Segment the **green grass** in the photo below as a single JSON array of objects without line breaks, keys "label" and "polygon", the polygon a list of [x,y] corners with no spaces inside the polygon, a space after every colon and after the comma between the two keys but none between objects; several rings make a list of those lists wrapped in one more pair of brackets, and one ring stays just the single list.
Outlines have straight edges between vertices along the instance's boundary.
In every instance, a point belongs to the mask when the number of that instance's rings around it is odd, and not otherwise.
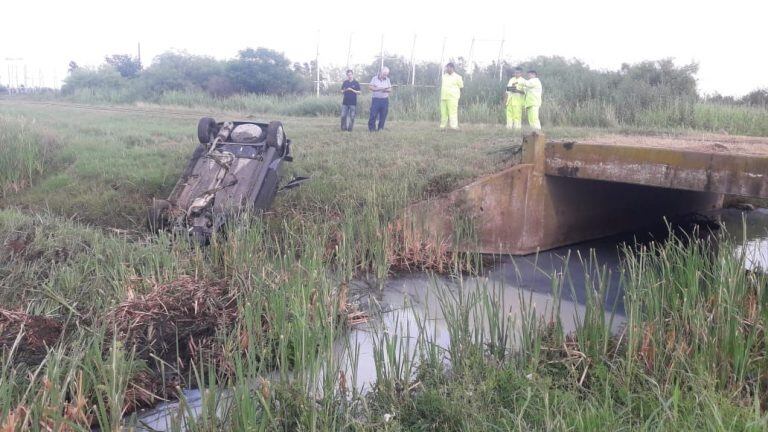
[{"label": "green grass", "polygon": [[[35,126],[50,132],[60,144],[52,157],[57,163],[57,169],[36,173],[32,186],[6,197],[3,203],[36,210],[46,210],[90,223],[134,230],[143,225],[144,207],[154,197],[163,197],[169,194],[195,144],[196,117],[208,114],[201,111],[176,111],[155,107],[149,112],[104,112],[74,109],[64,106],[45,107],[21,104],[0,104],[0,117],[17,119],[18,128]],[[294,141],[295,163],[286,165],[289,172],[311,176],[313,180],[290,194],[289,205],[283,206],[284,199],[278,202],[276,212],[284,214],[300,212],[327,217],[365,206],[369,200],[377,200],[376,209],[391,212],[406,203],[420,198],[433,179],[444,178],[448,172],[455,184],[495,170],[512,159],[512,151],[521,140],[499,126],[468,125],[459,133],[442,133],[432,123],[391,122],[388,130],[372,136],[366,131],[365,118],[359,118],[356,129],[351,135],[338,131],[335,119],[288,117],[277,117],[267,114],[262,119],[282,118],[288,135]],[[558,128],[551,131],[552,136],[583,136],[593,132],[572,128]],[[220,118],[248,116],[248,110],[219,114]]]},{"label": "green grass", "polygon": [[[590,127],[594,128],[621,127],[656,129],[698,130],[743,135],[762,136],[768,134],[768,110],[763,107],[741,106],[671,98],[658,100],[648,106],[638,107],[636,101],[631,99],[621,102],[596,98],[574,103],[566,94],[546,94],[540,115],[545,128],[560,127]],[[64,100],[93,104],[133,104],[144,105],[148,103],[165,106],[270,114],[283,116],[330,117],[338,115],[340,102],[337,95],[322,94],[318,99],[313,95],[301,95],[279,96],[248,94],[238,94],[228,97],[214,97],[202,92],[167,92],[149,101],[118,92],[92,91],[83,90],[67,96]],[[426,121],[437,122],[439,117],[436,89],[415,89],[404,87],[393,92],[391,116],[392,120]],[[464,97],[460,104],[460,122],[502,125],[505,121],[500,95],[482,93]],[[370,97],[359,97],[358,113],[365,113],[369,111]]]},{"label": "green grass", "polygon": [[2,117],[0,121],[0,149],[0,198],[30,186],[32,182],[52,168],[58,145],[54,136],[41,130],[35,123],[12,117]]},{"label": "green grass", "polygon": [[[512,151],[519,140],[498,126],[468,125],[459,133],[440,133],[434,123],[393,121],[390,130],[372,135],[360,128],[352,134],[336,132],[336,119],[287,117],[284,121],[297,158],[289,170],[313,177],[306,185],[281,197],[266,218],[239,222],[204,251],[166,236],[148,237],[141,227],[144,207],[152,197],[168,194],[193,147],[197,112],[166,108],[142,113],[77,110],[70,107],[0,103],[0,121],[5,122],[0,146],[25,144],[6,154],[6,167],[17,167],[20,154],[42,167],[27,173],[27,183],[3,195],[0,230],[0,429],[88,430],[91,423],[105,430],[117,430],[124,414],[139,405],[178,396],[178,385],[205,389],[202,414],[176,420],[191,430],[390,430],[764,430],[768,427],[765,328],[768,323],[767,275],[743,271],[744,257],[732,255],[728,238],[717,247],[700,240],[669,240],[626,253],[621,269],[628,322],[616,335],[604,308],[609,287],[606,268],[588,258],[585,275],[552,274],[554,295],[570,292],[569,279],[587,277],[586,309],[574,334],[565,335],[557,315],[543,315],[522,291],[520,314],[509,314],[492,287],[466,283],[437,297],[452,343],[443,348],[426,331],[433,317],[418,316],[415,323],[423,335],[410,345],[401,333],[372,329],[377,385],[362,395],[340,373],[344,361],[334,343],[348,334],[344,316],[338,304],[350,279],[363,276],[379,282],[388,276],[392,237],[386,228],[405,204],[516,162]],[[61,333],[50,337],[31,321],[21,328],[2,326],[21,322],[3,318],[9,309],[56,322]],[[181,324],[150,351],[130,343],[168,331],[168,321]],[[550,137],[580,137],[610,130],[553,128]],[[41,156],[48,135],[57,144],[47,159]],[[224,290],[225,295],[194,300],[214,287]],[[115,311],[129,308],[131,320],[114,320]],[[183,282],[192,281],[192,291],[173,291]],[[462,282],[461,271],[451,275]]]}]

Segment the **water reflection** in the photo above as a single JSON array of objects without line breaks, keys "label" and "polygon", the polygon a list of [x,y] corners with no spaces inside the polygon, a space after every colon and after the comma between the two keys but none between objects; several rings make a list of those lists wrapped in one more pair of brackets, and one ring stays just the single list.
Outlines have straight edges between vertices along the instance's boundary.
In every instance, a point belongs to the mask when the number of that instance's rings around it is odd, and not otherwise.
[{"label": "water reflection", "polygon": [[734,238],[737,243],[744,243],[737,247],[735,253],[738,254],[744,254],[746,269],[753,271],[768,271],[768,209],[758,209],[746,214],[736,210],[725,210],[720,213],[722,220],[731,236]]},{"label": "water reflection", "polygon": [[[607,286],[604,301],[606,308],[605,319],[615,331],[623,320],[622,292],[620,285],[620,243],[637,241],[633,234],[598,240],[525,257],[503,257],[482,276],[461,279],[437,278],[423,273],[404,275],[388,280],[382,288],[359,280],[352,284],[351,297],[363,308],[372,311],[372,319],[367,323],[355,327],[347,335],[336,342],[335,350],[346,376],[359,391],[366,392],[377,380],[373,357],[378,335],[386,334],[398,338],[403,353],[414,358],[419,336],[424,337],[446,351],[450,344],[450,332],[439,300],[447,296],[470,295],[474,292],[491,292],[505,315],[515,318],[524,308],[531,307],[542,317],[560,316],[565,332],[573,331],[579,319],[584,315],[585,305],[599,285]],[[722,210],[715,214],[739,246],[734,253],[745,253],[746,268],[755,271],[768,269],[768,210],[760,209],[746,213],[736,210]],[[184,403],[166,403],[138,416],[138,420],[148,425],[150,430],[177,430],[181,424],[180,412],[193,417],[199,413],[203,398],[198,390],[186,390]],[[474,317],[476,329],[487,331],[487,322],[480,317]],[[219,394],[221,400],[228,401],[230,392]],[[512,319],[515,329],[519,331],[520,319]],[[650,237],[660,235],[658,231]]]}]

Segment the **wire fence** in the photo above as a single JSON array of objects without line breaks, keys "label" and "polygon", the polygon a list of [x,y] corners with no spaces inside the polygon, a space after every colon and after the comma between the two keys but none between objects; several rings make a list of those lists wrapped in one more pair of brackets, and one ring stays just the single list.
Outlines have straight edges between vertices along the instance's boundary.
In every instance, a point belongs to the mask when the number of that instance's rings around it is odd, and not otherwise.
[{"label": "wire fence", "polygon": [[[314,79],[316,95],[320,96],[322,87],[343,82],[343,70],[368,66],[376,61],[381,69],[391,60],[405,60],[410,69],[406,80],[399,84],[415,87],[435,87],[435,84],[426,84],[420,81],[425,79],[417,74],[417,65],[427,63],[435,63],[439,65],[435,77],[427,82],[439,82],[442,75],[442,66],[448,62],[461,59],[467,71],[471,74],[475,67],[493,64],[498,66],[497,78],[501,81],[503,77],[503,67],[505,59],[505,37],[503,29],[498,39],[473,37],[467,38],[412,34],[408,41],[403,34],[390,39],[386,34],[377,35],[379,40],[373,40],[374,34],[360,34],[350,33],[346,35],[346,43],[342,43],[341,37],[337,34],[333,37],[323,37],[322,32],[317,33]],[[345,62],[338,64],[339,50],[346,48]]]}]

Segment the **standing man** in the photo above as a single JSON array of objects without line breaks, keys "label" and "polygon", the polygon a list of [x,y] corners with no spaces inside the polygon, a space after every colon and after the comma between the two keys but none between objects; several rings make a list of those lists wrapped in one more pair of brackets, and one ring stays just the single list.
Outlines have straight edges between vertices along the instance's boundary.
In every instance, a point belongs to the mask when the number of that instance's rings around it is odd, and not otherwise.
[{"label": "standing man", "polygon": [[[379,74],[373,77],[369,85],[370,90],[373,92],[368,127],[371,132],[384,129],[385,122],[388,112],[388,98],[392,88],[391,82],[388,77],[389,72],[389,68],[385,66],[381,70]],[[378,125],[375,123],[378,118]]]},{"label": "standing man", "polygon": [[525,82],[523,75],[523,69],[517,66],[514,70],[514,75],[509,79],[505,93],[506,115],[506,128],[520,131],[522,127],[522,114],[525,98],[525,93],[522,86]]},{"label": "standing man", "polygon": [[522,85],[518,85],[525,91],[524,105],[526,109],[528,122],[531,128],[535,130],[541,130],[541,124],[539,118],[539,111],[542,101],[542,84],[537,76],[537,72],[534,70],[529,70],[527,74],[527,78]]},{"label": "standing man", "polygon": [[341,90],[343,97],[341,112],[341,130],[351,132],[353,127],[356,113],[356,109],[357,95],[361,93],[361,88],[359,82],[354,79],[354,73],[351,69],[346,71],[347,80],[343,82]]},{"label": "standing man", "polygon": [[445,65],[445,71],[442,77],[440,109],[441,114],[440,129],[444,130],[448,124],[452,130],[458,130],[458,105],[463,85],[463,78],[455,72],[455,68],[454,63],[450,62]]}]

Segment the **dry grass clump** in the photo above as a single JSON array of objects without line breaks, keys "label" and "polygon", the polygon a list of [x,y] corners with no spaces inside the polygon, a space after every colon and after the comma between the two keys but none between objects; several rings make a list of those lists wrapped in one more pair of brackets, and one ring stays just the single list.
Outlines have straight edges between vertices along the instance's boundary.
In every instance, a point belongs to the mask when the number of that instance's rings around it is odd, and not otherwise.
[{"label": "dry grass clump", "polygon": [[[159,358],[181,371],[187,370],[197,357],[220,351],[221,343],[216,336],[233,328],[238,318],[237,300],[225,282],[187,277],[182,277],[164,284],[151,284],[150,289],[143,294],[136,294],[138,283],[147,284],[143,279],[127,287],[128,296],[125,300],[107,311],[103,318],[97,318],[93,322],[105,326],[103,351],[94,355],[108,358],[114,354],[108,347],[120,346],[133,359],[146,361],[149,366],[151,358]],[[120,411],[118,418],[142,408],[147,408],[176,395],[182,383],[180,379],[164,379],[159,372],[147,366],[131,368],[126,378],[124,391],[114,394],[121,402],[104,407],[102,391],[83,384],[85,370],[74,371],[75,381],[63,404],[47,396],[55,387],[46,377],[42,378],[39,397],[32,398],[48,405],[32,407],[23,401],[13,408],[0,424],[0,431],[26,430],[36,426],[31,419],[36,417],[39,428],[51,430],[78,430],[96,425],[99,421],[98,414],[104,415],[114,410]],[[0,309],[0,351],[10,355],[9,359],[12,365],[35,365],[43,363],[63,337],[66,325],[60,320],[49,317],[32,315],[24,312]],[[62,422],[73,426],[60,428]],[[111,339],[118,345],[108,343]]]},{"label": "dry grass clump", "polygon": [[216,336],[217,331],[231,328],[237,320],[237,300],[224,282],[197,279],[190,277],[183,277],[165,284],[155,284],[148,293],[137,295],[130,289],[128,298],[107,313],[106,318],[109,330],[128,347],[135,348],[138,358],[148,358],[153,355],[167,361],[180,362],[189,357],[202,340]]},{"label": "dry grass clump", "polygon": [[451,272],[475,273],[483,258],[471,259],[471,255],[456,251],[451,241],[447,239],[438,239],[425,235],[414,229],[406,227],[404,222],[398,219],[387,227],[390,242],[387,251],[387,260],[392,271],[426,271],[441,274],[447,274]]},{"label": "dry grass clump", "polygon": [[36,364],[43,360],[48,350],[59,341],[63,331],[63,323],[48,317],[32,315],[23,312],[0,309],[0,352],[7,350],[14,350],[14,357],[18,363]]}]

